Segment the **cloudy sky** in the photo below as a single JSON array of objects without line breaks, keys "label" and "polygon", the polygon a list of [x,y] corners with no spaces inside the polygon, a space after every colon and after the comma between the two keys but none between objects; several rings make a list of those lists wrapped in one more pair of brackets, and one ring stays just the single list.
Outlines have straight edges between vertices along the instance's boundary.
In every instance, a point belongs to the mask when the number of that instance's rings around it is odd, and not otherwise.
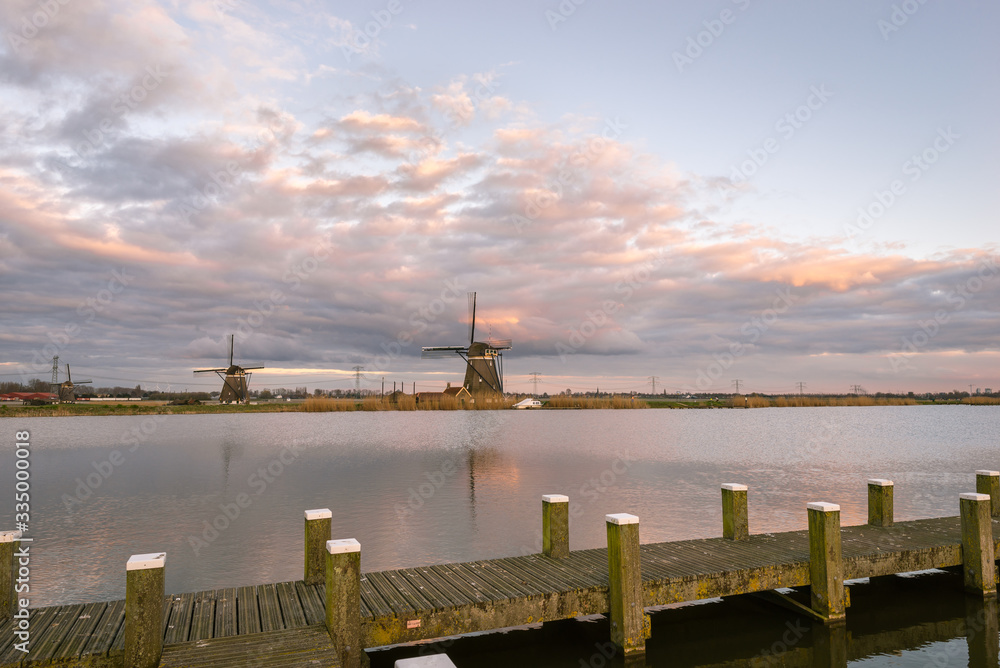
[{"label": "cloudy sky", "polygon": [[47,375],[53,353],[99,383],[213,390],[218,383],[190,372],[225,361],[225,335],[237,331],[236,359],[269,367],[253,377],[255,386],[353,387],[352,366],[365,366],[368,388],[387,378],[431,390],[463,376],[461,361],[419,360],[419,346],[466,342],[466,292],[479,292],[478,334],[514,339],[506,360],[508,389],[530,390],[529,372],[541,372],[540,390],[643,389],[655,375],[658,390],[729,390],[735,378],[750,392],[845,391],[857,383],[872,391],[1000,388],[997,192],[1000,6],[995,3],[863,0],[799,3],[728,0],[676,3],[576,0],[494,3],[283,0],[5,0],[0,6],[0,253],[3,323],[0,333],[0,371],[5,379]]}]

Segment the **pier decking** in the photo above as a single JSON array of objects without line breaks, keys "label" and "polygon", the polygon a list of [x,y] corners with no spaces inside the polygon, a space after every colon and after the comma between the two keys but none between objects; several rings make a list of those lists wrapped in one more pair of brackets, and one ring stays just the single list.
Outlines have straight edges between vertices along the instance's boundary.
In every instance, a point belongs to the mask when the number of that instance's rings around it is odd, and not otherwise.
[{"label": "pier decking", "polygon": [[[622,597],[628,615],[627,572],[625,590],[613,591],[614,563],[628,572],[628,549],[619,549],[612,541],[613,530],[639,526],[624,516],[609,516],[609,549],[601,548],[559,553],[567,538],[560,534],[558,517],[547,523],[547,554],[362,573],[356,579],[356,604],[331,606],[332,621],[327,615],[327,600],[351,600],[351,572],[340,559],[360,559],[357,550],[329,545],[325,572],[316,573],[315,537],[309,534],[317,525],[329,534],[329,518],[307,511],[305,580],[166,596],[162,601],[162,654],[159,666],[333,666],[357,664],[360,649],[610,612],[614,634],[615,596]],[[808,530],[705,539],[638,545],[637,577],[642,596],[637,610],[671,603],[813,585],[815,616],[837,623],[837,609],[815,604],[816,591],[826,585],[814,584],[817,557],[816,529]],[[827,563],[834,591],[843,591],[843,580],[965,565],[973,551],[962,546],[969,541],[968,517],[947,517],[894,523],[883,513],[865,525],[840,528],[837,508],[837,554]],[[10,622],[5,622],[0,642],[0,667],[57,665],[124,666],[126,647],[126,601],[113,601],[30,610],[30,653],[19,652]],[[990,495],[975,495],[983,525],[981,549],[990,566],[978,590],[985,596],[995,595],[993,558],[1000,545],[1000,520],[990,517],[994,509]],[[815,511],[822,520],[834,507]]]}]

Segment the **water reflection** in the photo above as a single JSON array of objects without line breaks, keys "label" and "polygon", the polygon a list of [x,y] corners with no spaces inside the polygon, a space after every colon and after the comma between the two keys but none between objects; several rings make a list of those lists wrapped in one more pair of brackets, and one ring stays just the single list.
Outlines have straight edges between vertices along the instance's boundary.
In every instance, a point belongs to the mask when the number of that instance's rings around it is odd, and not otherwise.
[{"label": "water reflection", "polygon": [[607,620],[573,620],[486,636],[454,639],[371,652],[372,668],[388,667],[401,658],[444,652],[459,666],[480,666],[487,668],[515,665],[534,667],[639,666],[704,668],[792,666],[834,668],[845,666],[998,667],[998,614],[996,598],[985,601],[963,594],[959,574],[938,572],[912,577],[887,577],[874,582],[860,581],[852,586],[852,603],[845,626],[823,626],[749,595],[697,604],[676,606],[653,613],[653,632],[645,656],[626,661],[607,646]]}]

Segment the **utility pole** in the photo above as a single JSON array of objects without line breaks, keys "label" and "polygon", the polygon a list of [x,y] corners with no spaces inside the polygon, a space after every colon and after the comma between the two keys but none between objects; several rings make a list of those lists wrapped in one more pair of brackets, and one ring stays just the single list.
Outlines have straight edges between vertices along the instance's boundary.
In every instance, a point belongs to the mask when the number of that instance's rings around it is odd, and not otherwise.
[{"label": "utility pole", "polygon": [[861,385],[857,384],[855,384],[851,386],[851,390],[854,395],[864,394],[865,393],[864,389]]},{"label": "utility pole", "polygon": [[659,377],[655,376],[652,376],[648,377],[651,382],[652,395],[656,395],[655,388],[655,384]]},{"label": "utility pole", "polygon": [[356,366],[352,368],[355,372],[356,390],[356,394],[360,399],[360,381],[362,377],[361,371],[365,368],[362,366]]},{"label": "utility pole", "polygon": [[800,381],[797,384],[800,396],[803,395],[805,386],[806,386],[806,383]]},{"label": "utility pole", "polygon": [[532,377],[533,389],[533,396],[538,397],[538,379],[541,374],[540,372],[531,372],[528,374]]},{"label": "utility pole", "polygon": [[740,379],[735,379],[731,382],[735,387],[735,392],[737,395],[740,394],[740,385],[743,381]]}]

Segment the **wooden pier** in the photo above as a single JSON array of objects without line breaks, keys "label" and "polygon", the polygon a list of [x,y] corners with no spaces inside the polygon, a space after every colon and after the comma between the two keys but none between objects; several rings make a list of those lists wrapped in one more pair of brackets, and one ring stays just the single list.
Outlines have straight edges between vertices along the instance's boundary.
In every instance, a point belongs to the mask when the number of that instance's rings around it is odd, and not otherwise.
[{"label": "wooden pier", "polygon": [[[13,598],[20,535],[13,531],[0,534],[0,616],[5,616],[0,637],[0,667],[62,665],[127,667],[184,666],[359,666],[366,662],[363,649],[595,614],[609,615],[611,639],[626,655],[643,653],[650,626],[644,608],[694,600],[765,592],[774,600],[832,628],[844,623],[849,603],[843,580],[938,568],[961,567],[965,589],[986,599],[996,597],[996,552],[1000,545],[1000,472],[977,471],[977,493],[961,494],[959,516],[894,522],[891,481],[869,480],[869,524],[840,528],[839,507],[829,503],[808,503],[809,530],[753,535],[747,525],[747,488],[736,484],[722,485],[723,538],[639,544],[639,518],[625,513],[607,516],[608,548],[568,551],[568,497],[550,494],[542,499],[543,554],[365,573],[360,572],[360,546],[356,540],[330,540],[330,510],[305,511],[304,580],[174,595],[163,593],[164,554],[137,555],[128,560],[126,600],[22,610]],[[772,590],[810,586],[811,604],[807,606]],[[28,645],[18,632],[28,626]]]}]

